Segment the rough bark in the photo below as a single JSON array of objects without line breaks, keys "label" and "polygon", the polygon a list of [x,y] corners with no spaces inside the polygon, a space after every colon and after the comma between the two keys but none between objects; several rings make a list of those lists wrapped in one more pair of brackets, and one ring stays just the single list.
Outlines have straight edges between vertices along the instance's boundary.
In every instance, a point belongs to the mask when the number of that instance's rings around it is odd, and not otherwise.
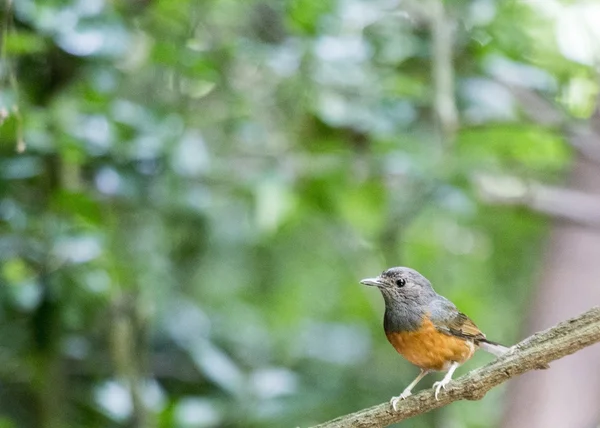
[{"label": "rough bark", "polygon": [[432,389],[424,390],[402,402],[397,411],[393,411],[388,402],[344,416],[314,427],[315,428],[346,428],[350,427],[365,428],[384,427],[449,404],[454,401],[465,399],[470,400],[479,400],[492,388],[514,377],[543,366],[548,363],[561,358],[600,341],[600,307],[596,307],[576,317],[560,323],[554,327],[529,337],[515,346],[514,350],[481,368],[475,370],[449,383],[447,391],[439,393],[439,401],[435,399]]}]

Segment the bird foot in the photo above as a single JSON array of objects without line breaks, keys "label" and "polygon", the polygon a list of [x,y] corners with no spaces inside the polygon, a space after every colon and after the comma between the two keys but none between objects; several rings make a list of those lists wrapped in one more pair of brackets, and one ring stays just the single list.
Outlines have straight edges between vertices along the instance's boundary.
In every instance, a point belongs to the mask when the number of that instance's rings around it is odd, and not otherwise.
[{"label": "bird foot", "polygon": [[438,396],[440,389],[442,389],[446,390],[446,386],[450,381],[450,379],[448,379],[444,378],[443,380],[435,382],[433,385],[433,387],[435,391],[435,399],[438,400],[439,400]]},{"label": "bird foot", "polygon": [[399,396],[393,397],[391,398],[390,403],[394,411],[398,411],[397,406],[399,402],[405,399],[411,395],[412,395],[411,391],[407,390],[404,390]]}]

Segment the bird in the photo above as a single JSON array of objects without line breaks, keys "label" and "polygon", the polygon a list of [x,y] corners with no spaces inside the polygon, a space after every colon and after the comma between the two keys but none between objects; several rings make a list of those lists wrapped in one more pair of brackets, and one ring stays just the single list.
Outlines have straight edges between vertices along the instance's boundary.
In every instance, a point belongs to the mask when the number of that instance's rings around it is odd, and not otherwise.
[{"label": "bird", "polygon": [[420,380],[433,371],[447,372],[443,379],[433,384],[436,401],[441,389],[445,389],[456,369],[472,357],[476,350],[480,348],[496,356],[504,355],[511,349],[488,339],[468,316],[460,312],[452,302],[435,292],[429,280],[415,270],[407,267],[394,267],[384,271],[377,277],[364,279],[359,282],[364,285],[378,287],[385,301],[384,327],[385,335],[395,350],[411,363],[420,368],[420,373],[403,391],[399,396],[393,397],[389,402],[395,411],[400,401],[406,399]]}]

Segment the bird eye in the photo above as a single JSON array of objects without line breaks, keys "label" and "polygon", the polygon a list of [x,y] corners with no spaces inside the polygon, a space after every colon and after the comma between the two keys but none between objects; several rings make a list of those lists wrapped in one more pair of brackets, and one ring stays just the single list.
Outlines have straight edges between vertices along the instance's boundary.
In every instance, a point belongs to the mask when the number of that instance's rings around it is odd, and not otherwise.
[{"label": "bird eye", "polygon": [[405,286],[406,282],[406,280],[402,278],[400,278],[395,281],[397,282],[395,282],[398,287],[402,287]]}]

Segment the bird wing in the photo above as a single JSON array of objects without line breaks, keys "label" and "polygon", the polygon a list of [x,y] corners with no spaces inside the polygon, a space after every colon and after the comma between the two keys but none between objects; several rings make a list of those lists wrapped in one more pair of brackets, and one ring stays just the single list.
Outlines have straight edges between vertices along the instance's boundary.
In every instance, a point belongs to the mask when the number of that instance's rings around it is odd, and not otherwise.
[{"label": "bird wing", "polygon": [[469,317],[463,313],[459,312],[455,305],[446,299],[440,296],[440,300],[433,306],[430,314],[431,320],[437,330],[445,334],[451,335],[465,339],[477,341],[486,339],[486,337]]},{"label": "bird wing", "polygon": [[440,331],[444,333],[467,339],[478,341],[479,340],[484,340],[486,337],[469,317],[462,313],[458,312],[455,316],[442,324],[436,325],[436,328]]}]

